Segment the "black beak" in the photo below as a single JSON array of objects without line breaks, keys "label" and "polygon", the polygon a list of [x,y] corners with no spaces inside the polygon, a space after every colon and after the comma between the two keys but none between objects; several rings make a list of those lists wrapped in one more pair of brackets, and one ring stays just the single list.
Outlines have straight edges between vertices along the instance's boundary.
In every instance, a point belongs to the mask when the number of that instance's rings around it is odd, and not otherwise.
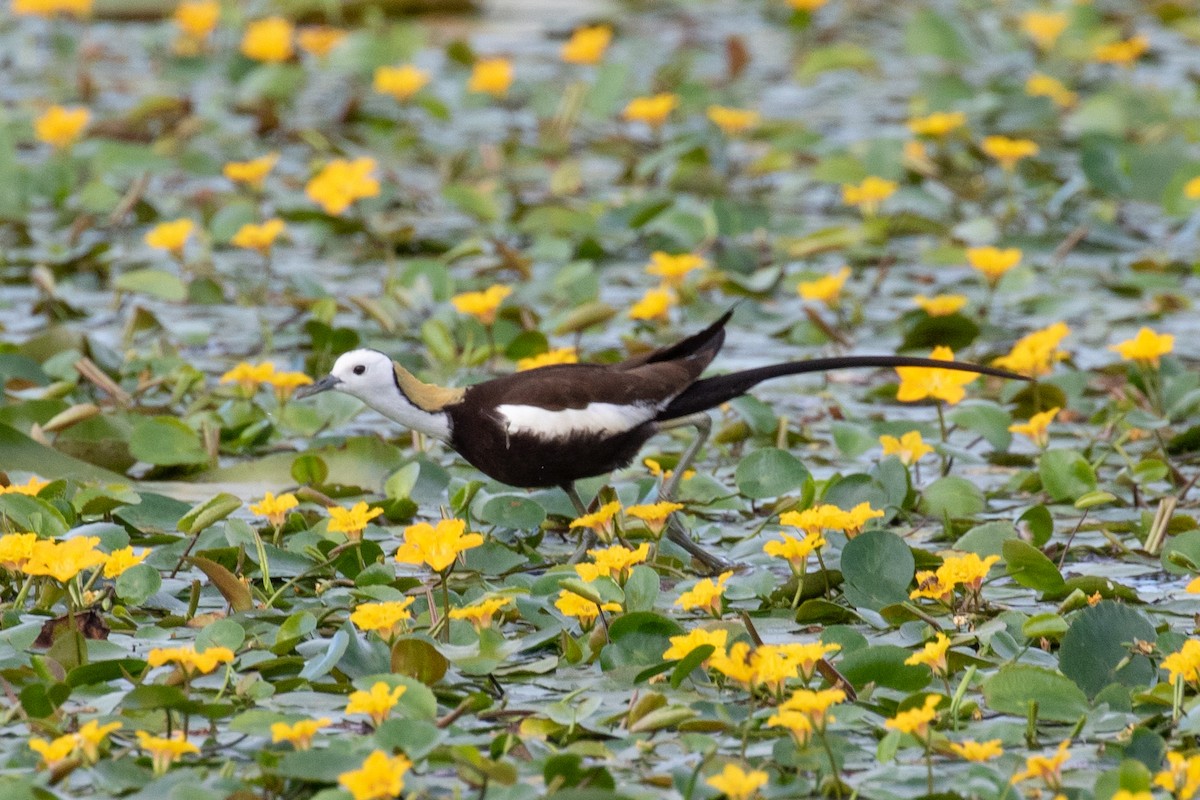
[{"label": "black beak", "polygon": [[293,399],[301,399],[329,390],[334,389],[341,381],[340,379],[331,374],[326,376],[314,383],[299,387],[293,395]]}]

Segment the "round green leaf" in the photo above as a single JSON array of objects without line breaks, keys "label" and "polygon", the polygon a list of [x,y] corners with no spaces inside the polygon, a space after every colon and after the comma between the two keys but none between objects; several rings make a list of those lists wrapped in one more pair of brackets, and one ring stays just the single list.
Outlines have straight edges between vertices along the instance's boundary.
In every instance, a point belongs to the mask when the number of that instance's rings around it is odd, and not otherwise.
[{"label": "round green leaf", "polygon": [[1084,608],[1073,617],[1070,628],[1063,638],[1059,654],[1060,670],[1091,698],[1113,682],[1128,686],[1149,686],[1158,671],[1148,657],[1136,651],[1136,642],[1152,643],[1157,639],[1154,625],[1142,614],[1126,605],[1105,600],[1093,607]]},{"label": "round green leaf", "polygon": [[915,561],[911,550],[900,538],[890,531],[875,530],[863,533],[848,542],[841,555],[841,568],[846,596],[852,605],[877,611],[887,605],[908,601],[908,588],[915,574]]},{"label": "round green leaf", "polygon": [[137,606],[142,604],[160,589],[162,584],[161,577],[157,569],[147,564],[143,563],[132,566],[116,578],[115,585],[117,596],[130,605]]},{"label": "round green leaf", "polygon": [[946,476],[934,481],[923,491],[919,509],[924,513],[937,518],[957,518],[970,517],[983,511],[987,504],[982,491],[967,479],[956,476]]},{"label": "round green leaf", "polygon": [[167,416],[158,416],[136,422],[130,436],[130,450],[137,459],[156,465],[191,465],[208,463],[209,457],[201,443],[199,434],[179,419]]},{"label": "round green leaf", "polygon": [[1002,553],[1008,574],[1020,585],[1040,591],[1051,592],[1060,589],[1064,584],[1064,580],[1060,572],[1053,562],[1038,549],[1019,539],[1009,539],[1002,544]]},{"label": "round green leaf", "polygon": [[1074,682],[1062,675],[1049,669],[1022,664],[1006,664],[983,684],[984,695],[989,707],[997,712],[1011,714],[1024,718],[1028,715],[1030,705],[1036,703],[1039,718],[1052,721],[1073,723],[1088,711],[1087,699],[1084,693]]},{"label": "round green leaf", "polygon": [[1072,501],[1098,488],[1095,474],[1087,460],[1079,453],[1069,450],[1046,450],[1039,460],[1039,473],[1044,488],[1055,502]]},{"label": "round green leaf", "polygon": [[775,448],[765,448],[752,453],[740,461],[735,472],[735,481],[739,490],[744,496],[757,499],[776,497],[801,488],[806,481],[811,480],[811,475],[803,463],[789,452]]},{"label": "round green leaf", "polygon": [[499,527],[517,530],[535,531],[546,518],[545,508],[528,497],[512,494],[494,496],[487,500],[479,515],[482,521]]}]

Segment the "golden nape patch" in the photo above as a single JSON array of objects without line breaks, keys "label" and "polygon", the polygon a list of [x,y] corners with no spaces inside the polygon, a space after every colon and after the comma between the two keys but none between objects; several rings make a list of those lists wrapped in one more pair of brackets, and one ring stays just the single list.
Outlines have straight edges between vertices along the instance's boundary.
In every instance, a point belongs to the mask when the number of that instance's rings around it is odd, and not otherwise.
[{"label": "golden nape patch", "polygon": [[465,389],[459,388],[443,387],[421,381],[396,362],[393,363],[397,383],[407,398],[416,406],[425,412],[436,412],[462,399]]}]

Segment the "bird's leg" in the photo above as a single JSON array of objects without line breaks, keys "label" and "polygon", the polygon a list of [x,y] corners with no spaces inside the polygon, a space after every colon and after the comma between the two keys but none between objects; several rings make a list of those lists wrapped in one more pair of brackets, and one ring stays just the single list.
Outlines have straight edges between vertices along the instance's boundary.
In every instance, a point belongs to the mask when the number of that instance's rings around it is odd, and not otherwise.
[{"label": "bird's leg", "polygon": [[[588,550],[594,547],[596,543],[596,533],[592,528],[588,527],[582,530],[579,545],[568,561],[568,563],[574,564],[582,561]],[[574,483],[566,483],[562,487],[576,509],[580,517],[587,515],[587,508],[579,495]]]},{"label": "bird's leg", "polygon": [[[700,412],[664,422],[659,425],[660,431],[681,427],[695,427],[698,433],[678,461],[672,475],[663,485],[659,493],[660,500],[671,501],[684,473],[691,465],[710,434],[712,425],[711,417],[706,413]],[[712,574],[718,574],[734,568],[731,563],[710,553],[695,542],[672,515],[668,519],[666,531],[667,537],[686,551]]]}]

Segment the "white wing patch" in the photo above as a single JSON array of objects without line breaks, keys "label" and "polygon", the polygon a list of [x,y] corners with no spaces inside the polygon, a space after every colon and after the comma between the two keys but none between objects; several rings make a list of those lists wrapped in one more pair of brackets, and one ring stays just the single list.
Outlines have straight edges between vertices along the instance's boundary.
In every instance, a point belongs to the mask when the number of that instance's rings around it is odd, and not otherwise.
[{"label": "white wing patch", "polygon": [[642,404],[626,405],[598,402],[593,402],[580,409],[549,410],[536,406],[512,404],[502,404],[496,409],[503,419],[507,431],[511,434],[527,434],[548,440],[565,439],[578,434],[617,435],[630,430],[652,419],[658,411],[655,406]]}]

